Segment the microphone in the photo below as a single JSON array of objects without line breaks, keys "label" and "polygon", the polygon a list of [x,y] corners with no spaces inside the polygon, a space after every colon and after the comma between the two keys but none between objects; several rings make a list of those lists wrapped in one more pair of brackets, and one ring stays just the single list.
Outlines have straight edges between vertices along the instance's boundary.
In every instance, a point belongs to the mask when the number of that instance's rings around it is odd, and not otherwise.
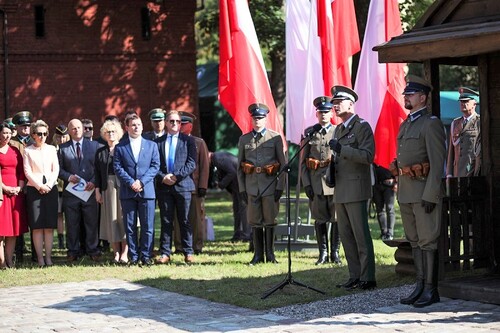
[{"label": "microphone", "polygon": [[315,124],[306,134],[304,138],[308,138],[310,137],[321,130],[322,128],[322,126],[318,123],[319,124]]}]

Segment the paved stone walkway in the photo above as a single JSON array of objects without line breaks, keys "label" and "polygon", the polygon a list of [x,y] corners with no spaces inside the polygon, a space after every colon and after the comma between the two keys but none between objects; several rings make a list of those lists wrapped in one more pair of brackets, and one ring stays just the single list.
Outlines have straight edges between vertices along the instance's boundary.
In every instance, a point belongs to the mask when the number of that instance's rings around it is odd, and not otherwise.
[{"label": "paved stone walkway", "polygon": [[375,314],[348,314],[302,322],[289,318],[223,304],[215,303],[193,297],[185,296],[115,279],[107,280],[8,288],[1,289],[2,295],[0,306],[0,332],[191,332],[285,332],[289,333],[330,332],[453,332],[500,332],[500,306],[442,298],[441,302],[420,310],[401,305],[379,309]]}]

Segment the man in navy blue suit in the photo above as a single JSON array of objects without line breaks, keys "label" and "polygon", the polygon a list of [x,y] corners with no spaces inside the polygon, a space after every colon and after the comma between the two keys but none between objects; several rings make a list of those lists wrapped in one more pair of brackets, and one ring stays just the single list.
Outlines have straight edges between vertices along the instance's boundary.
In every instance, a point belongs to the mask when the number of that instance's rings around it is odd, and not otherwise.
[{"label": "man in navy blue suit", "polygon": [[160,256],[155,262],[159,264],[165,264],[171,262],[172,234],[174,218],[174,214],[176,214],[180,229],[181,235],[181,242],[184,252],[186,263],[192,263],[194,259],[193,255],[192,234],[192,227],[189,221],[188,215],[191,202],[191,192],[195,190],[195,185],[191,175],[194,171],[196,167],[196,146],[193,138],[187,135],[180,133],[181,117],[178,111],[170,111],[166,116],[166,121],[167,135],[164,135],[156,140],[160,154],[160,170],[157,175],[156,186],[160,211],[161,223],[160,248]]},{"label": "man in navy blue suit", "polygon": [[84,244],[85,251],[93,261],[99,261],[100,252],[97,247],[98,243],[98,209],[95,197],[95,192],[85,201],[69,192],[66,187],[70,183],[75,185],[79,184],[81,179],[85,180],[85,191],[93,191],[95,179],[94,170],[94,164],[96,151],[99,147],[98,143],[83,137],[83,126],[81,121],[77,119],[73,119],[68,124],[68,130],[71,140],[59,146],[58,155],[59,163],[60,167],[59,178],[64,181],[63,202],[63,210],[65,215],[68,251],[67,254],[67,262],[74,262],[81,254],[80,240],[81,224],[83,224],[83,230],[85,231]]},{"label": "man in navy blue suit", "polygon": [[[138,115],[132,115],[126,118],[128,137],[119,143],[116,147],[113,161],[115,173],[121,184],[119,192],[126,232],[126,236],[128,244],[130,265],[142,264],[148,266],[154,264],[151,258],[152,254],[154,235],[155,197],[154,178],[158,172],[160,163],[157,145],[153,142],[142,137],[142,122]],[[137,232],[137,217],[140,222],[140,238],[138,243]]]}]

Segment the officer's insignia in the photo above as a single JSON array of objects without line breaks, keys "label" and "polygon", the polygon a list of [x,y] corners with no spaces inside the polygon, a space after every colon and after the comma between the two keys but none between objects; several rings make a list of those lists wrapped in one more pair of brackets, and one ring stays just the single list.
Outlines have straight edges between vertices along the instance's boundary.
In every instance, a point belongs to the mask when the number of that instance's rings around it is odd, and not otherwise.
[{"label": "officer's insignia", "polygon": [[354,133],[352,133],[348,135],[347,138],[349,139],[354,137],[355,136]]},{"label": "officer's insignia", "polygon": [[367,120],[361,119],[360,118],[360,123],[365,123],[366,121]]}]

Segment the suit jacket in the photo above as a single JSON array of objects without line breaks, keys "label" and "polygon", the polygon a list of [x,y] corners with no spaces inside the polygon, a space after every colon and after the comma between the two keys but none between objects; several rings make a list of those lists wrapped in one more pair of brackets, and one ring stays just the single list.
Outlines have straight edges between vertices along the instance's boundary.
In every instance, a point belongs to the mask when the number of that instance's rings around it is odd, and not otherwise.
[{"label": "suit jacket", "polygon": [[162,182],[164,178],[168,173],[167,168],[167,157],[165,151],[165,145],[167,141],[168,134],[161,137],[156,140],[157,147],[160,154],[160,167],[156,179],[157,190],[162,191],[167,191],[173,188],[177,192],[195,191],[195,184],[191,176],[196,167],[196,145],[194,139],[190,136],[180,133],[179,134],[175,154],[174,169],[173,174],[177,177],[177,181],[173,186],[167,185]]},{"label": "suit jacket", "polygon": [[[142,137],[149,140],[154,141],[158,138],[157,137],[154,131],[150,131],[148,132],[144,132],[142,135]],[[162,136],[166,134],[167,132],[165,131],[163,135],[162,133]]]},{"label": "suit jacket", "polygon": [[95,183],[95,155],[100,145],[95,141],[90,141],[89,139],[83,138],[81,150],[82,152],[82,158],[80,162],[77,157],[76,151],[73,145],[73,141],[71,140],[59,146],[58,155],[59,164],[60,168],[58,177],[64,181],[64,189],[67,186],[69,177],[74,174],[86,180],[84,181]]},{"label": "suit jacket", "polygon": [[[154,184],[154,178],[158,171],[160,165],[158,148],[154,142],[141,137],[141,146],[137,163],[135,160],[130,143],[130,139],[128,137],[116,145],[113,159],[113,163],[115,174],[121,183],[119,195],[121,200],[131,199],[138,197],[145,199],[156,199]],[[143,185],[143,190],[137,194],[130,186],[138,179]]]},{"label": "suit jacket", "polygon": [[459,117],[453,120],[450,129],[450,141],[448,148],[447,171],[447,176],[460,177],[478,176],[479,174],[481,162],[481,138],[480,117],[478,114],[474,114],[467,122],[465,126],[463,126],[463,117]]},{"label": "suit jacket", "polygon": [[356,202],[366,200],[372,197],[371,165],[375,154],[375,146],[373,133],[369,123],[355,115],[350,121],[347,128],[343,128],[343,126],[337,126],[334,132],[334,136],[342,146],[340,154],[334,153],[335,173],[336,183],[334,197],[334,203],[341,203]]},{"label": "suit jacket", "polygon": [[445,135],[444,128],[440,119],[427,113],[427,109],[423,109],[422,115],[412,121],[409,118],[401,124],[397,138],[398,145],[397,150],[397,163],[400,168],[413,165],[417,163],[430,162],[430,168],[429,173],[426,179],[413,179],[408,176],[399,176],[398,183],[398,200],[402,203],[418,203],[424,200],[430,202],[437,203],[442,195],[441,180],[443,176],[446,150],[445,145]]},{"label": "suit jacket", "polygon": [[262,193],[267,186],[272,183],[263,195],[265,196],[274,195],[275,191],[284,189],[285,179],[283,174],[277,183],[274,181],[276,176],[270,176],[265,173],[255,173],[245,175],[241,167],[241,162],[248,162],[257,167],[261,167],[278,162],[281,169],[286,163],[283,148],[283,142],[281,136],[276,132],[266,129],[264,136],[256,141],[252,131],[241,136],[238,145],[238,184],[241,193],[245,191],[250,195],[256,196]]},{"label": "suit jacket", "polygon": [[[333,138],[333,134],[336,126],[333,125],[324,135],[321,131],[316,133],[311,136],[310,140],[306,142],[303,151],[301,161],[301,178],[303,186],[312,186],[314,193],[318,195],[334,195],[334,188],[331,188],[326,185],[326,172],[329,166],[320,167],[316,170],[308,169],[306,162],[307,158],[313,158],[317,160],[324,161],[332,158],[332,152],[329,146],[329,141]],[[306,135],[311,129],[311,127],[305,130]]]},{"label": "suit jacket", "polygon": [[107,180],[109,172],[109,167],[110,163],[113,168],[113,159],[110,152],[108,145],[101,147],[97,150],[95,157],[95,186],[100,189],[101,192],[107,189],[108,184]]},{"label": "suit jacket", "polygon": [[226,189],[230,192],[234,190],[239,192],[237,176],[238,162],[238,158],[234,155],[228,152],[214,152],[212,156],[212,165],[217,168],[218,182],[218,187],[221,189]]}]

